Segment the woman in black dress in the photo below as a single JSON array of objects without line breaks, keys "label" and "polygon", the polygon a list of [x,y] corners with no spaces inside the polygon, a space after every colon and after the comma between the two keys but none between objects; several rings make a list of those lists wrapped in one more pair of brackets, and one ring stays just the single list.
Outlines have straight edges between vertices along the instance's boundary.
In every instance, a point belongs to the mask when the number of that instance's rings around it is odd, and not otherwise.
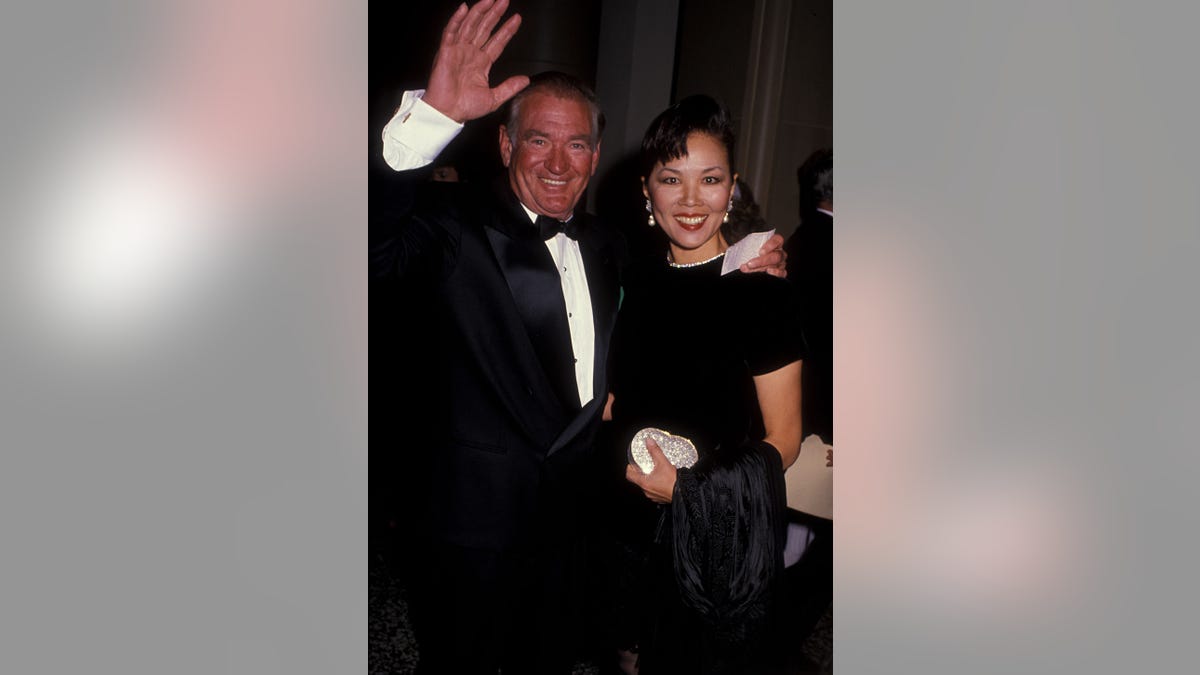
[{"label": "woman in black dress", "polygon": [[621,561],[614,590],[622,648],[637,652],[641,675],[664,673],[753,673],[769,671],[765,638],[771,617],[774,580],[780,575],[786,522],[783,471],[795,461],[801,447],[800,378],[802,346],[799,317],[787,281],[763,274],[721,273],[726,251],[748,232],[729,213],[735,211],[734,133],[728,112],[708,96],[692,96],[672,106],[653,121],[642,143],[643,188],[651,223],[669,239],[667,256],[637,266],[627,279],[610,359],[613,386],[606,412],[622,458],[638,430],[651,426],[691,440],[700,458],[691,468],[674,468],[653,441],[646,444],[655,467],[647,475],[631,460],[625,467],[626,482],[615,521]]}]

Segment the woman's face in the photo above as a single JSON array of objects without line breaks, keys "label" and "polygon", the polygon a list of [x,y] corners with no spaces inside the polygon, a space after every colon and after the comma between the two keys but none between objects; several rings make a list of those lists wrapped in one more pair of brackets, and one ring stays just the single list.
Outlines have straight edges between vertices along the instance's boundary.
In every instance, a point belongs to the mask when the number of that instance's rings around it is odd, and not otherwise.
[{"label": "woman's face", "polygon": [[665,163],[657,163],[643,183],[644,193],[650,200],[654,217],[670,240],[672,255],[677,263],[695,262],[711,258],[725,249],[726,245],[720,235],[720,227],[730,201],[736,174],[731,174],[727,149],[719,140],[707,134],[693,133],[687,139],[685,155]]}]

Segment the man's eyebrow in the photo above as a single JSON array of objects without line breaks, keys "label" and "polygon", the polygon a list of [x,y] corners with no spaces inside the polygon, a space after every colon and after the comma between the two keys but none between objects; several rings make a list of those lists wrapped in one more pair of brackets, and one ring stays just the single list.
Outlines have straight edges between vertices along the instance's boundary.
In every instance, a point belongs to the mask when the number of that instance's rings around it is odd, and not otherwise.
[{"label": "man's eyebrow", "polygon": [[[548,132],[533,128],[525,130],[521,137],[521,138],[526,139],[537,137],[547,137],[551,136]],[[591,138],[590,134],[578,134],[568,138],[569,141],[576,141],[583,140],[590,144],[591,142]]]}]

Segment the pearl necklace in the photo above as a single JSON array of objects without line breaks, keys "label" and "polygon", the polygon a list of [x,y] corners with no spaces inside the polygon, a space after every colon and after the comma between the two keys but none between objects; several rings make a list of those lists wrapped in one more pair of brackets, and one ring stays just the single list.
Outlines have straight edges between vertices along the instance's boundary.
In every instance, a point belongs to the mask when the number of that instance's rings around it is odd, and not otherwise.
[{"label": "pearl necklace", "polygon": [[673,268],[690,268],[706,264],[715,260],[725,255],[724,251],[708,259],[702,261],[687,263],[677,263],[673,261],[669,252],[667,255],[667,261],[669,266]]}]

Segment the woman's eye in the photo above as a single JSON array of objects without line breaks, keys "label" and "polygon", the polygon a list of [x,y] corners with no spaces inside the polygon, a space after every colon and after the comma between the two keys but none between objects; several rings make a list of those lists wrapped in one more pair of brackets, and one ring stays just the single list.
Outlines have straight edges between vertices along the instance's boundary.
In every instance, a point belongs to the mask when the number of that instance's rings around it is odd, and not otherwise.
[{"label": "woman's eye", "polygon": [[719,177],[713,176],[709,176],[704,179],[707,184],[720,184],[723,180]]},{"label": "woman's eye", "polygon": [[661,181],[665,184],[674,184],[678,183],[678,179],[675,177],[664,177]]}]

